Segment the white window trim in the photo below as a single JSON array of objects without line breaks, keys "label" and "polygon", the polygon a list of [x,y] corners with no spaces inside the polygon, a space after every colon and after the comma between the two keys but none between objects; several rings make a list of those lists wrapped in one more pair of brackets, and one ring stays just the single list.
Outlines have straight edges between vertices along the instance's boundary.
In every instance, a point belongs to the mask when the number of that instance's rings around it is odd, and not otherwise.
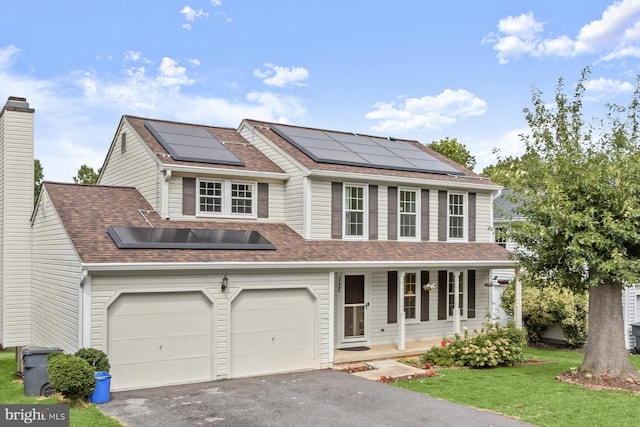
[{"label": "white window trim", "polygon": [[[421,190],[416,188],[398,188],[397,205],[397,239],[404,241],[420,241],[421,237],[421,218],[422,214],[421,209]],[[416,193],[416,210],[415,214],[416,218],[416,235],[409,237],[405,236],[401,236],[401,217],[403,213],[400,210],[401,200],[400,193],[404,191],[407,192],[412,192]]]},{"label": "white window trim", "polygon": [[467,320],[468,316],[468,271],[464,270],[448,270],[447,273],[447,282],[446,286],[447,298],[447,321],[453,321],[454,317],[453,313],[449,315],[449,275],[452,273],[458,276],[458,278],[462,272],[462,283],[459,283],[459,290],[461,290],[462,298],[462,302],[461,300],[463,310],[460,316],[460,320]]},{"label": "white window trim", "polygon": [[[217,217],[240,218],[244,218],[257,219],[257,195],[258,187],[257,182],[251,181],[228,180],[222,179],[196,178],[196,196],[195,205],[196,216],[201,217]],[[212,212],[204,212],[200,211],[200,182],[216,182],[222,184],[222,210],[220,213]],[[252,214],[238,213],[231,213],[231,204],[232,184],[248,185],[252,185],[252,195],[251,199],[252,203]]]},{"label": "white window trim", "polygon": [[[464,192],[447,192],[447,216],[446,220],[447,232],[447,241],[456,242],[468,242],[468,224],[469,220],[468,211],[468,193]],[[450,195],[463,195],[463,238],[456,238],[450,237]]]},{"label": "white window trim", "polygon": [[[343,200],[342,215],[342,235],[344,240],[368,240],[369,234],[369,194],[369,188],[368,184],[354,183],[344,183],[342,196]],[[346,215],[347,211],[346,200],[346,187],[361,187],[363,190],[363,236],[346,235],[347,226]]]},{"label": "white window trim", "polygon": [[[421,305],[420,271],[401,271],[402,288],[403,292],[401,296],[403,300],[403,310],[402,315],[405,316],[405,324],[421,323]],[[406,307],[404,301],[405,296],[407,296],[406,291],[406,284],[405,279],[407,274],[415,274],[415,318],[406,318]]]}]

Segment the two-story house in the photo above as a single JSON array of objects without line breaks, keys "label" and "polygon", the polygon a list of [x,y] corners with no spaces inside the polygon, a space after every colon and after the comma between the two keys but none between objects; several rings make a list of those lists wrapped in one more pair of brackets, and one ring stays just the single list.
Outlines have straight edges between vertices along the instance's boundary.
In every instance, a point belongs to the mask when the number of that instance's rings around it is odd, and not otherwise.
[{"label": "two-story house", "polygon": [[[489,270],[514,266],[505,249],[494,243],[492,232],[492,204],[499,187],[415,141],[246,120],[235,129],[123,116],[110,146],[96,186],[45,182],[30,222],[30,245],[28,289],[21,335],[7,344],[57,346],[71,352],[81,347],[98,347],[108,354],[112,368],[112,389],[118,390],[329,367],[343,350],[392,344],[400,353],[409,342],[445,337],[465,327],[478,328],[489,309]],[[33,117],[33,111],[23,99],[17,108],[5,109],[1,120],[7,121],[9,113]],[[11,325],[6,297],[2,321],[5,329]],[[16,292],[12,281],[2,283],[5,297]]]}]

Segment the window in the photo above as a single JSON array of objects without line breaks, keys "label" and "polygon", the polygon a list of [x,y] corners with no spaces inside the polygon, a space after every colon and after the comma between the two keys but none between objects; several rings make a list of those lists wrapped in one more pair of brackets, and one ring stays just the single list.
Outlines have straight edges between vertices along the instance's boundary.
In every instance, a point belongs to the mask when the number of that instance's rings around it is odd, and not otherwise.
[{"label": "window", "polygon": [[344,236],[354,238],[365,238],[366,222],[366,199],[365,197],[366,191],[366,186],[344,185],[344,219]]},{"label": "window", "polygon": [[198,214],[207,215],[247,216],[251,217],[255,216],[256,183],[252,183],[234,182],[226,180],[206,180],[200,179],[198,182]]},{"label": "window", "polygon": [[506,248],[506,241],[507,243],[506,234],[506,230],[502,227],[496,227],[494,233],[495,231],[495,242],[497,243],[504,248]]},{"label": "window", "polygon": [[419,302],[417,282],[417,273],[413,272],[404,273],[404,305],[405,319],[410,320],[418,320],[419,306]]},{"label": "window", "polygon": [[455,281],[456,275],[458,278],[458,287],[459,303],[460,317],[464,316],[464,305],[465,307],[464,299],[465,291],[464,272],[448,272],[448,317],[452,317],[454,313],[454,309],[455,301],[454,303],[455,293]]},{"label": "window", "polygon": [[465,195],[461,193],[449,193],[448,200],[449,200],[448,207],[448,233],[449,239],[465,239]]},{"label": "window", "polygon": [[398,206],[399,213],[399,238],[414,239],[418,237],[418,207],[418,190],[399,190],[399,208]]}]

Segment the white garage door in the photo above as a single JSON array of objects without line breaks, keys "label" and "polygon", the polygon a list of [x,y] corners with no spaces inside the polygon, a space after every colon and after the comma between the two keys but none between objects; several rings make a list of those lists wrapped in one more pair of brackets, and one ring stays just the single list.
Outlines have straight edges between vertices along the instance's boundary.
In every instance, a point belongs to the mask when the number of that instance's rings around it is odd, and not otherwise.
[{"label": "white garage door", "polygon": [[239,377],[307,369],[312,369],[314,365],[315,321],[315,300],[305,289],[271,289],[269,290],[245,290],[232,302],[231,325],[231,377]]},{"label": "white garage door", "polygon": [[108,310],[108,355],[111,366],[111,389],[117,390],[149,387],[192,382],[211,379],[211,345],[212,313],[210,301],[200,292],[173,292],[171,293],[145,293],[120,295]]}]

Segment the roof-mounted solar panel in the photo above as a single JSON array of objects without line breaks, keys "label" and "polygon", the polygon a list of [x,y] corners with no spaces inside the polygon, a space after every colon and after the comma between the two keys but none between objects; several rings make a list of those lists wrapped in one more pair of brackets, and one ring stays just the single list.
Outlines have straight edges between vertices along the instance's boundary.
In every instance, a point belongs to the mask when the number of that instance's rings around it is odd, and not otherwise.
[{"label": "roof-mounted solar panel", "polygon": [[440,160],[407,141],[322,130],[302,128],[284,125],[273,125],[271,129],[315,161],[321,163],[337,164],[385,169],[443,174],[464,175],[459,170]]},{"label": "roof-mounted solar panel", "polygon": [[244,166],[244,163],[236,156],[221,142],[205,129],[201,127],[184,125],[175,123],[144,121],[145,126],[175,160],[239,166]]},{"label": "roof-mounted solar panel", "polygon": [[119,249],[198,249],[221,250],[272,250],[276,247],[257,231],[253,230],[194,229],[166,228],[113,227],[109,227],[107,232]]}]

